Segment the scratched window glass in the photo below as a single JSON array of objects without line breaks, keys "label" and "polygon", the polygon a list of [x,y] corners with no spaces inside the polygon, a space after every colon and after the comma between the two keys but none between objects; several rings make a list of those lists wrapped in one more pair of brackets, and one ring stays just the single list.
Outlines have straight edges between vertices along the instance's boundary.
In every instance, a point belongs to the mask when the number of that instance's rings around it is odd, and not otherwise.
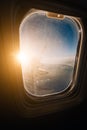
[{"label": "scratched window glass", "polygon": [[63,92],[64,91],[69,87],[72,80],[74,67],[75,63],[75,59],[77,47],[79,39],[79,31],[77,23],[71,18],[70,17],[57,15],[57,19],[56,16],[50,17],[49,13],[47,16],[47,12],[43,11],[36,11],[38,12],[31,13],[26,16],[21,23],[19,33],[20,31],[20,51],[24,53],[26,58],[26,62],[21,64],[22,68],[22,74],[23,78],[24,88],[28,93],[33,95],[36,96],[45,96]]}]

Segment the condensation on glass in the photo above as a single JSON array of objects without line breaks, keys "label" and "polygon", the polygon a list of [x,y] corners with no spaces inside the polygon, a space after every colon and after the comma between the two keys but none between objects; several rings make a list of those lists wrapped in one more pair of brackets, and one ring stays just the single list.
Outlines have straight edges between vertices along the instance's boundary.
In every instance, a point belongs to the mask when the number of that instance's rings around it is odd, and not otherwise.
[{"label": "condensation on glass", "polygon": [[54,13],[38,10],[35,11],[30,11],[26,16],[21,23],[19,31],[20,31],[20,51],[22,51],[27,54],[27,60],[26,64],[22,65],[22,72],[24,87],[27,93],[36,96],[44,96],[51,95],[64,92],[69,87],[72,80],[74,67],[75,63],[75,58],[77,50],[77,46],[80,38],[81,31],[82,31],[77,18],[76,18],[69,16]]}]

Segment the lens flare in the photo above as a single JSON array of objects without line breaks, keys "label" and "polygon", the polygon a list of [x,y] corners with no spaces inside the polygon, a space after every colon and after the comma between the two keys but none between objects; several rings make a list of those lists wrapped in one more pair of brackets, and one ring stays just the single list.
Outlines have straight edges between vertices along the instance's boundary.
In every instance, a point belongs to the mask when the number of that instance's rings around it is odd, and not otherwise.
[{"label": "lens flare", "polygon": [[29,55],[25,52],[19,52],[16,57],[19,63],[24,66],[24,65],[28,65],[30,60],[29,57]]}]

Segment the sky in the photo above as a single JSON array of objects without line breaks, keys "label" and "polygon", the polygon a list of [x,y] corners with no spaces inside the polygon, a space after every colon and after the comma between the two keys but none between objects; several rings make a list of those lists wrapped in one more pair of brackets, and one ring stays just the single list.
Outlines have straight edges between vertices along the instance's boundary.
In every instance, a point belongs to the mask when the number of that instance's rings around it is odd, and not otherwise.
[{"label": "sky", "polygon": [[79,37],[79,33],[78,28],[74,21],[73,21],[69,18],[66,17],[64,20],[60,20],[49,18],[46,16],[44,12],[42,13],[36,13],[26,18],[22,23],[20,27],[20,47],[21,49],[29,52],[28,54],[31,56],[39,57],[41,59],[55,59],[63,57],[74,57],[76,54],[76,50],[78,42]]}]

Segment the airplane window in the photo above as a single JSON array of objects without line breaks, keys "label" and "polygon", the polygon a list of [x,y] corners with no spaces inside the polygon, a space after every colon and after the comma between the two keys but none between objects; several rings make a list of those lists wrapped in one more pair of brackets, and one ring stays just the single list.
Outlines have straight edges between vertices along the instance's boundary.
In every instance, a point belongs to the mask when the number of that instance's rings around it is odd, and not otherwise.
[{"label": "airplane window", "polygon": [[77,22],[74,18],[70,16],[53,13],[51,13],[44,11],[39,11],[41,10],[30,13],[28,13],[21,23],[19,31],[20,35],[20,51],[19,58],[21,62],[22,72],[24,87],[27,93],[36,96],[44,96],[58,94],[63,92],[69,88],[72,80],[74,68],[78,42],[79,42],[80,34],[79,28]]}]

